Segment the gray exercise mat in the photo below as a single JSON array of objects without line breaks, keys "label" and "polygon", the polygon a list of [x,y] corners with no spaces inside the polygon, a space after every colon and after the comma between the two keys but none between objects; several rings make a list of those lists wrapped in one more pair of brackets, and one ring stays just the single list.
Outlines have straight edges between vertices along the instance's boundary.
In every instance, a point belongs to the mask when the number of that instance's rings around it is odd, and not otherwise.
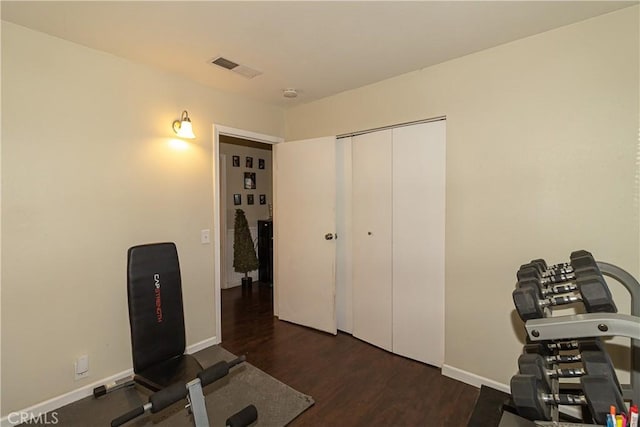
[{"label": "gray exercise mat", "polygon": [[[226,377],[204,388],[205,398],[209,420],[211,427],[224,427],[226,419],[249,404],[255,405],[258,411],[258,421],[251,426],[272,427],[285,426],[315,403],[312,397],[301,393],[274,378],[246,362],[245,362],[233,368]],[[88,397],[56,410],[57,425],[74,427],[109,426],[111,420],[148,401],[148,394],[139,387],[117,390],[98,399]],[[184,408],[184,400],[156,414],[146,414],[124,425],[125,427],[155,426],[193,427],[193,421]],[[211,346],[194,355],[205,368],[222,360],[231,361],[236,357],[219,346]]]}]

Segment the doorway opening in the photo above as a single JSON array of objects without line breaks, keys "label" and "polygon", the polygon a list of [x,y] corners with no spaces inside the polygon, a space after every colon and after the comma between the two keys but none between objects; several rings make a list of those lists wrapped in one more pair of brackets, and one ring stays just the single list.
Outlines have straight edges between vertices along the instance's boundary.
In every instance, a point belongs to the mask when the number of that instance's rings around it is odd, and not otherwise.
[{"label": "doorway opening", "polygon": [[[240,280],[244,275],[233,271],[233,228],[236,209],[242,209],[245,213],[254,242],[258,244],[258,221],[267,221],[272,211],[272,202],[273,174],[271,148],[272,144],[283,142],[282,138],[226,127],[213,124],[213,164],[214,216],[213,220],[214,232],[214,278],[216,318],[216,342],[220,343],[223,339],[222,322],[222,290],[240,288]],[[260,286],[260,270],[250,273],[256,282],[255,289]],[[263,263],[268,261],[263,254]],[[267,284],[270,293],[272,288]]]},{"label": "doorway opening", "polygon": [[242,273],[235,272],[233,268],[234,223],[236,210],[241,209],[245,214],[256,254],[259,258],[260,268],[247,274],[254,282],[272,285],[271,251],[264,250],[271,239],[273,203],[272,182],[273,178],[272,155],[272,145],[221,134],[219,142],[221,169],[221,203],[222,216],[221,231],[225,245],[220,248],[223,260],[221,289],[230,289],[241,285]]}]

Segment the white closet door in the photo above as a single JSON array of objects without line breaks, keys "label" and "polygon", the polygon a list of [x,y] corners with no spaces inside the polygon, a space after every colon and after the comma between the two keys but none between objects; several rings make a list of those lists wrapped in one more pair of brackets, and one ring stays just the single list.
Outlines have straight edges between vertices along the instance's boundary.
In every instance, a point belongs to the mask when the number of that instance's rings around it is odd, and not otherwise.
[{"label": "white closet door", "polygon": [[336,246],[333,237],[336,231],[336,143],[335,136],[308,140],[282,143],[274,145],[274,235],[275,269],[274,286],[277,293],[278,315],[280,319],[336,334],[335,281],[335,268]]},{"label": "white closet door", "polygon": [[390,351],[392,347],[392,273],[391,268],[392,253],[391,240],[392,224],[391,197],[392,193],[391,144],[392,130],[386,130],[353,137],[352,142],[352,213],[353,217],[352,232],[353,263],[352,267],[353,289],[353,336]]},{"label": "white closet door", "polygon": [[444,359],[444,290],[445,186],[445,161],[446,121],[439,121],[393,129],[393,352],[417,360],[436,366],[441,367]]}]

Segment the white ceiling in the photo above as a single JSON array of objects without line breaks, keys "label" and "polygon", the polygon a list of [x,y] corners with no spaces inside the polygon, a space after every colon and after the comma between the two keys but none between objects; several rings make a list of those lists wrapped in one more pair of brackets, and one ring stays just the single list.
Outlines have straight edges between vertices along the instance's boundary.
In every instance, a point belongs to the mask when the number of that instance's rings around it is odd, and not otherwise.
[{"label": "white ceiling", "polygon": [[[1,1],[2,19],[141,63],[178,74],[207,86],[284,107],[308,102],[548,30],[636,4],[637,1],[405,1],[259,1],[255,2],[235,1],[133,1],[73,1],[67,2]],[[262,72],[260,76],[250,79],[209,64],[210,60],[219,55]],[[296,88],[300,92],[297,99],[286,99],[281,95],[284,88]]]}]

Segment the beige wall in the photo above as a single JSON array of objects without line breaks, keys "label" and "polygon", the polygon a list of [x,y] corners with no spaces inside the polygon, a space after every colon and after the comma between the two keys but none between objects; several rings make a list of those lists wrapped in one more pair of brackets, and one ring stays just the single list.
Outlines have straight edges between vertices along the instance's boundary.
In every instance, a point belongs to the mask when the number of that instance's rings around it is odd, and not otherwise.
[{"label": "beige wall", "polygon": [[[343,133],[438,116],[447,115],[446,290],[446,366],[506,385],[517,368],[516,361],[522,345],[522,324],[516,318],[511,297],[518,265],[541,256],[554,263],[566,260],[573,249],[590,249],[598,259],[615,263],[637,276],[640,271],[638,184],[639,54],[638,6],[507,44],[286,111],[287,141]],[[617,288],[613,291],[619,307],[628,313],[628,296]]]},{"label": "beige wall", "polygon": [[[125,288],[126,248],[142,242],[172,240],[178,244],[183,272],[188,345],[215,335],[212,247],[199,244],[200,229],[212,227],[211,122],[270,135],[282,135],[285,117],[287,140],[335,134],[442,115],[447,115],[446,338],[445,364],[506,384],[515,369],[521,326],[513,317],[511,298],[515,270],[523,261],[542,256],[553,262],[564,260],[574,248],[589,248],[599,258],[622,266],[637,276],[640,271],[638,188],[638,6],[304,105],[287,112],[217,92],[179,78],[10,24],[2,22],[2,416],[131,367]],[[188,108],[198,138],[182,150],[173,149],[169,124]],[[73,381],[73,359],[82,354],[90,355],[91,377],[81,381]]]},{"label": "beige wall", "polygon": [[[212,123],[273,135],[283,135],[283,110],[221,93],[164,73],[2,21],[2,388],[2,416],[131,368],[130,340],[126,296],[126,250],[134,244],[161,241],[176,241],[181,261],[188,346],[215,336],[216,326],[212,245],[200,244],[200,229],[212,228]],[[171,124],[184,108],[189,111],[197,138],[181,149],[173,147]],[[73,361],[81,354],[90,355],[90,377],[74,382]]]},{"label": "beige wall", "polygon": [[[268,204],[272,203],[272,150],[259,149],[232,144],[220,143],[220,154],[226,154],[226,207],[227,229],[234,229],[235,211],[238,207],[244,211],[250,227],[257,227],[257,220],[269,219]],[[256,190],[244,189],[244,172],[252,172],[256,174]],[[233,194],[241,194],[242,202],[241,206],[233,206]],[[240,167],[232,167],[232,155],[240,155]],[[244,159],[248,156],[253,157],[253,168],[246,168]],[[247,194],[254,194],[254,205],[247,205]],[[259,205],[259,194],[266,194],[266,205]],[[265,169],[258,169],[258,159],[265,159]]]}]

